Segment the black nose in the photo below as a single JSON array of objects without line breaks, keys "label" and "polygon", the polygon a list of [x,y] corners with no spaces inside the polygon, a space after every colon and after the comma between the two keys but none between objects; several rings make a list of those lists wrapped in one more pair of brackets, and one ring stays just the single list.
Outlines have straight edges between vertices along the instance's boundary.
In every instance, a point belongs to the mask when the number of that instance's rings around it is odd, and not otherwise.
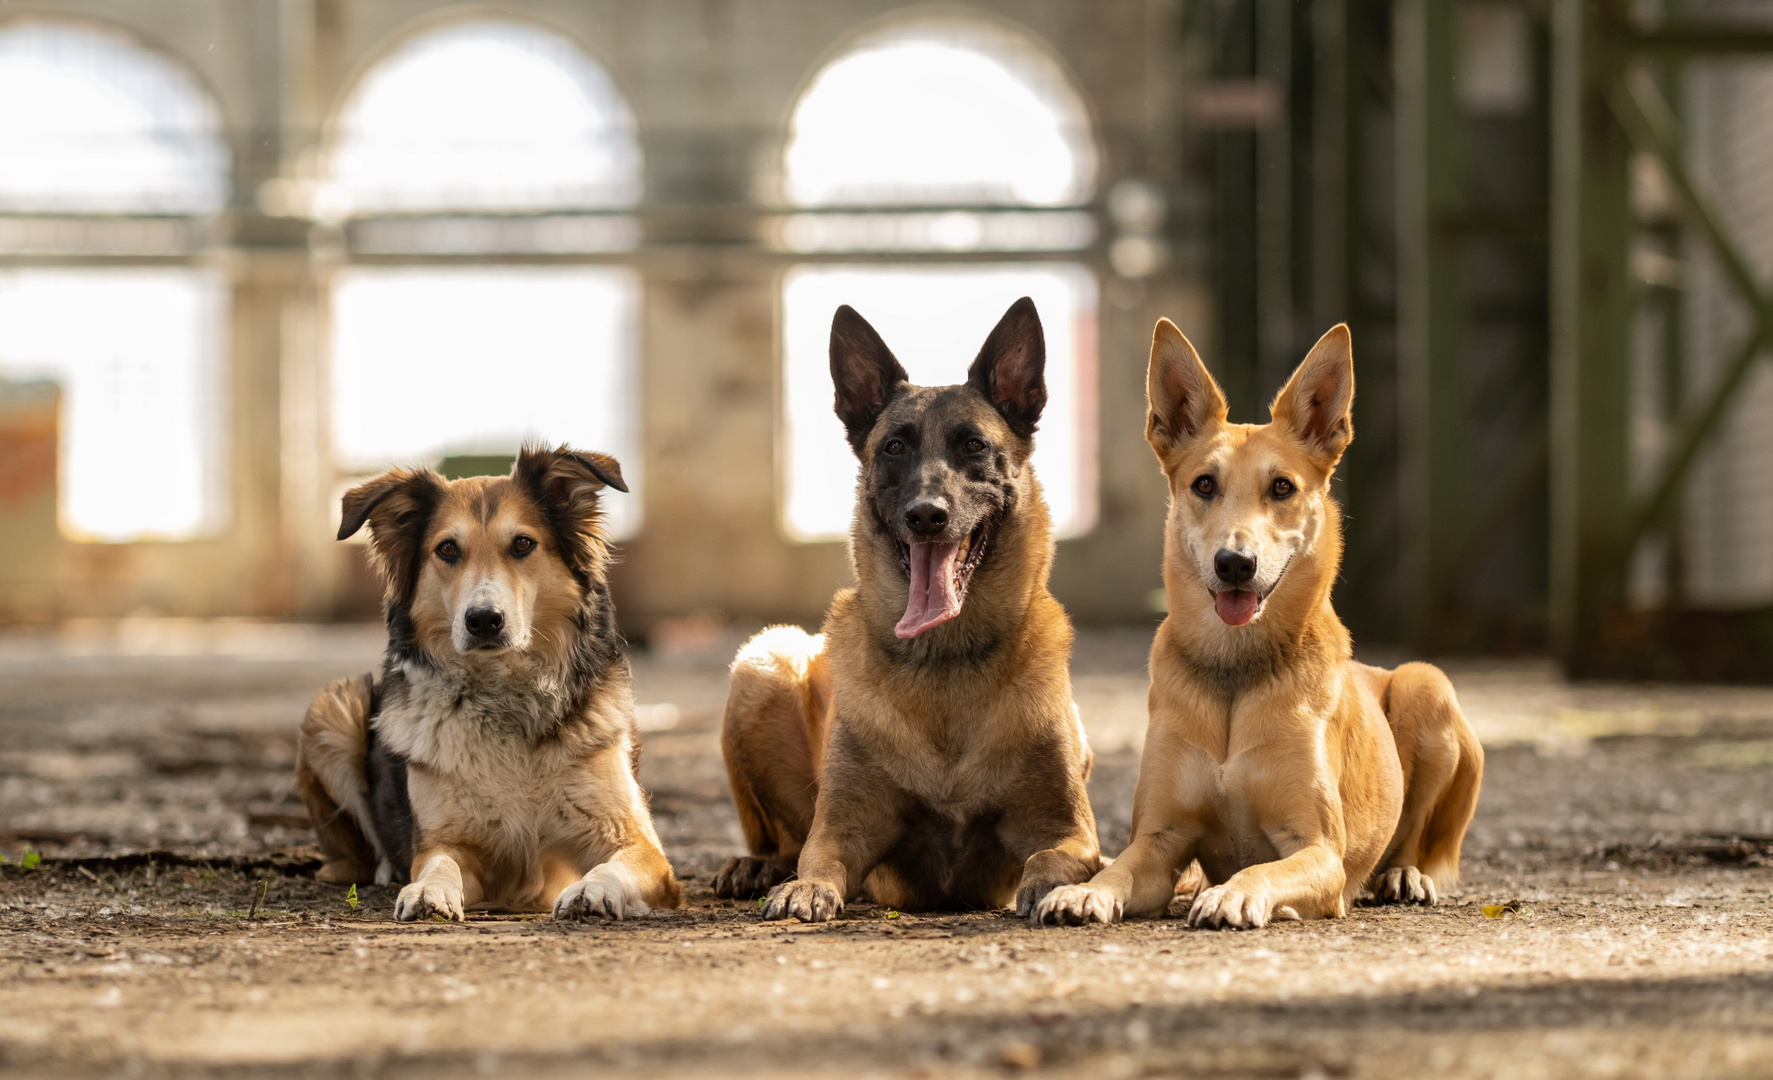
[{"label": "black nose", "polygon": [[908,528],[917,536],[930,536],[940,533],[948,523],[949,515],[947,508],[942,502],[935,500],[920,500],[910,505],[905,511],[905,521]]},{"label": "black nose", "polygon": [[465,613],[464,621],[467,629],[471,636],[480,640],[490,640],[498,638],[502,632],[504,621],[502,613],[497,609],[483,607],[470,609]]},{"label": "black nose", "polygon": [[1233,587],[1240,587],[1248,584],[1254,577],[1257,565],[1255,557],[1227,549],[1222,549],[1214,556],[1214,568],[1221,581]]}]

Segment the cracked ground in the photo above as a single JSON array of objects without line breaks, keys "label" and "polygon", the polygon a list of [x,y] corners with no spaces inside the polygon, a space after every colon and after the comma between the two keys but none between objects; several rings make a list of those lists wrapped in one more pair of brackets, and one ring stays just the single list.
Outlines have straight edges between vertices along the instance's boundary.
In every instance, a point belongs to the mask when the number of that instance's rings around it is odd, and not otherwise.
[{"label": "cracked ground", "polygon": [[[555,926],[544,918],[476,915],[464,925],[395,925],[392,888],[345,891],[313,882],[309,834],[290,782],[297,723],[309,695],[327,679],[375,667],[381,639],[375,628],[133,621],[0,636],[0,922],[0,1068],[6,1075],[543,1076],[620,1071],[625,1076],[713,1076],[1728,1077],[1773,1073],[1773,690],[1564,683],[1541,662],[1460,663],[1450,671],[1489,754],[1483,797],[1467,842],[1463,890],[1435,909],[1355,909],[1348,918],[1239,933],[1188,931],[1175,919],[1081,929],[1034,929],[1003,913],[901,913],[855,904],[829,925],[761,924],[754,906],[713,900],[707,882],[739,842],[716,741],[728,641],[699,654],[635,657],[645,748],[642,772],[665,847],[687,885],[684,908],[618,924]],[[1085,632],[1073,663],[1077,696],[1099,758],[1091,787],[1106,851],[1124,846],[1144,719],[1146,630]]]}]

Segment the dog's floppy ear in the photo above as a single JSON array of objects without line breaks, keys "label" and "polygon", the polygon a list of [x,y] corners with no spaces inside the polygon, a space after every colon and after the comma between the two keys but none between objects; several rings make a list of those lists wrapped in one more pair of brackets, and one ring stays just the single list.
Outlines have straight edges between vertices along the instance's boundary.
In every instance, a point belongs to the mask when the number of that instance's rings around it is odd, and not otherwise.
[{"label": "dog's floppy ear", "polygon": [[628,489],[616,458],[600,453],[575,450],[563,445],[553,448],[526,446],[521,450],[513,470],[514,477],[546,514],[565,561],[578,573],[590,574],[605,548],[600,528],[600,492],[607,487],[626,493]]},{"label": "dog's floppy ear", "polygon": [[1338,324],[1323,335],[1304,359],[1271,405],[1273,420],[1302,442],[1313,456],[1330,468],[1335,466],[1352,439],[1352,404],[1354,396],[1354,378],[1351,335],[1346,324]]},{"label": "dog's floppy ear", "polygon": [[341,541],[355,534],[367,524],[371,530],[370,549],[372,562],[391,595],[404,596],[413,586],[420,549],[431,515],[444,491],[444,480],[431,469],[410,470],[394,469],[350,489],[342,498],[342,516],[337,538]]},{"label": "dog's floppy ear", "polygon": [[829,350],[831,374],[835,388],[835,412],[844,425],[849,442],[858,455],[864,451],[867,437],[881,413],[909,381],[906,372],[871,325],[849,305],[842,305],[835,312],[831,328]]},{"label": "dog's floppy ear", "polygon": [[1171,453],[1186,446],[1210,427],[1223,423],[1229,413],[1226,399],[1192,345],[1175,324],[1166,318],[1160,318],[1155,327],[1148,368],[1147,385],[1148,409],[1145,436],[1162,462]]},{"label": "dog's floppy ear", "polygon": [[1047,392],[1044,380],[1045,349],[1043,329],[1032,298],[1024,296],[1013,303],[991,332],[968,372],[968,385],[985,395],[1018,435],[1026,439],[1033,435],[1047,400]]}]

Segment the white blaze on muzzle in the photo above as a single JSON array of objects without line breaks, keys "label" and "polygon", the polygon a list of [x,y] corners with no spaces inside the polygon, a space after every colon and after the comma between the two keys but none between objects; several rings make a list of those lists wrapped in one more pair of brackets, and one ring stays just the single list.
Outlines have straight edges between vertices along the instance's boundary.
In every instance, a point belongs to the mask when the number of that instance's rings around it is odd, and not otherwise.
[{"label": "white blaze on muzzle", "polygon": [[[452,641],[459,653],[486,648],[522,648],[527,645],[528,629],[519,598],[505,583],[489,578],[481,581],[468,591],[455,614],[452,627]],[[496,616],[496,632],[487,632],[491,625],[483,621],[479,634],[472,624],[474,620],[485,620]]]}]

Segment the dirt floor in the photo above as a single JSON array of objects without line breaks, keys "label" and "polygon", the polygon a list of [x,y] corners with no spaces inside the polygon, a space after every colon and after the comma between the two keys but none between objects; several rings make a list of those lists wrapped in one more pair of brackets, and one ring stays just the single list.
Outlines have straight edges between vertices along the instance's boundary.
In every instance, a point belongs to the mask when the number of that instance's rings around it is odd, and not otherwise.
[{"label": "dirt floor", "polygon": [[[1346,919],[1236,934],[1185,930],[1176,919],[1091,929],[1033,929],[1004,914],[900,913],[859,905],[824,927],[761,923],[753,906],[714,902],[706,885],[739,841],[715,742],[728,640],[635,661],[646,738],[643,774],[667,849],[689,888],[685,908],[616,925],[556,926],[542,918],[475,916],[465,925],[392,923],[393,889],[365,888],[356,900],[309,877],[308,833],[289,785],[296,721],[321,681],[374,666],[380,643],[375,629],[141,622],[0,637],[0,934],[0,1074],[33,1075],[551,1076],[620,1069],[623,1075],[1408,1077],[1763,1076],[1773,1071],[1772,691],[1563,684],[1539,663],[1456,666],[1455,682],[1489,749],[1485,793],[1467,845],[1465,891],[1435,910],[1359,909]],[[1143,632],[1086,633],[1075,662],[1079,700],[1099,753],[1093,792],[1107,850],[1124,845],[1144,715]],[[1482,906],[1514,901],[1519,911],[1490,919]]]}]

